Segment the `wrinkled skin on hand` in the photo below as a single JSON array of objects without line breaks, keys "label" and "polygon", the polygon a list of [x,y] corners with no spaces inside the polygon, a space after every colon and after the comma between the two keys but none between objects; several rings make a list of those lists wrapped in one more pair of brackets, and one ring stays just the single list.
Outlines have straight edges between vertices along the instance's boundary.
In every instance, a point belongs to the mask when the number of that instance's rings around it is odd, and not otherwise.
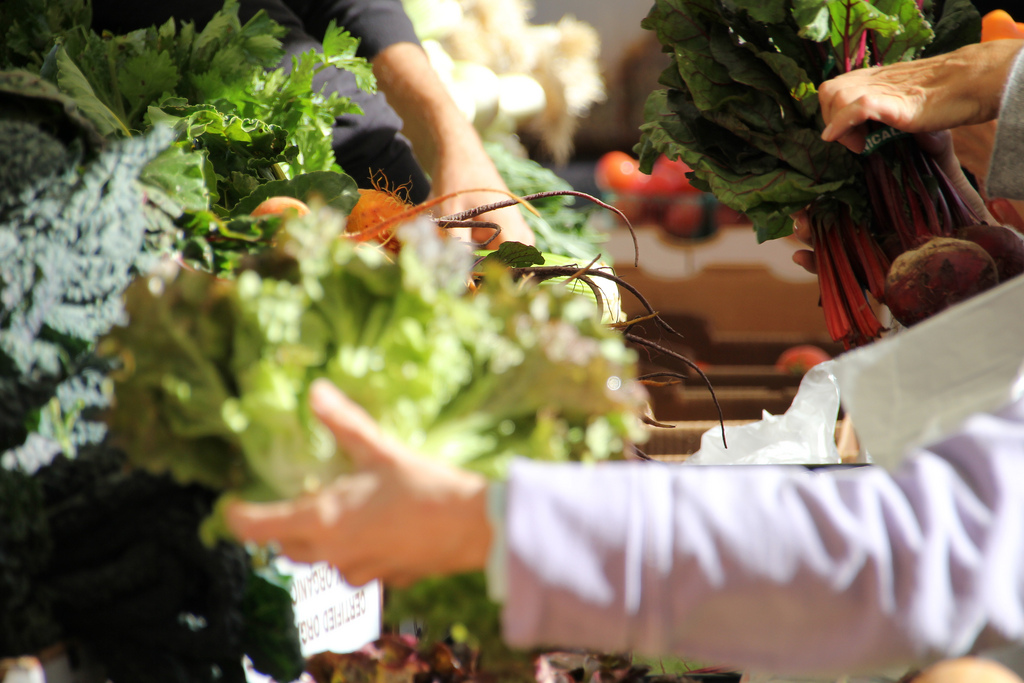
[{"label": "wrinkled skin on hand", "polygon": [[[876,121],[915,135],[923,149],[934,156],[942,169],[984,221],[1014,225],[1024,223],[1011,203],[989,202],[1000,215],[996,218],[963,173],[964,166],[982,182],[991,157],[994,129],[1004,86],[1015,58],[1024,45],[1024,41],[1007,39],[969,45],[952,52],[928,58],[850,71],[822,83],[819,88],[819,102],[826,127],[821,134],[824,141],[837,141],[858,154],[864,150],[868,121]],[[794,233],[803,243],[810,244],[810,229],[806,212],[794,214]],[[793,261],[813,274],[817,272],[813,251],[799,250],[793,254]]]},{"label": "wrinkled skin on hand", "polygon": [[376,578],[401,587],[429,575],[454,573],[484,568],[491,541],[491,532],[486,509],[487,480],[480,475],[423,459],[383,434],[370,416],[329,382],[319,379],[310,390],[310,405],[317,417],[331,430],[337,442],[354,463],[355,472],[339,478],[318,491],[290,501],[267,503],[230,502],[224,512],[230,528],[239,539],[263,545],[275,543],[283,554],[296,561],[309,563],[324,561],[336,566],[350,585],[361,585]]},{"label": "wrinkled skin on hand", "polygon": [[910,133],[934,132],[994,120],[998,114],[1002,93],[1015,57],[1024,45],[1024,40],[1000,40],[968,45],[952,52],[928,58],[850,71],[823,83],[819,88],[819,102],[826,127],[821,135],[824,140],[840,142],[856,153],[864,149],[867,121],[876,121]]}]

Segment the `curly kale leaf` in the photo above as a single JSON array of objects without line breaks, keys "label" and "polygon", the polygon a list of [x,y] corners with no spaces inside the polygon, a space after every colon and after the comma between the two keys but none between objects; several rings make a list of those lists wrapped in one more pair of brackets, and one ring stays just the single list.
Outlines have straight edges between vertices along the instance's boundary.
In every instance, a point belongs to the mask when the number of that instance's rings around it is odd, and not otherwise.
[{"label": "curly kale leaf", "polygon": [[[295,624],[289,594],[284,589],[263,587],[253,596],[255,570],[247,551],[239,544],[221,543],[210,548],[201,542],[196,528],[211,509],[216,493],[200,486],[179,484],[171,478],[125,468],[124,453],[103,444],[84,448],[76,458],[57,457],[30,480],[45,506],[41,507],[52,550],[32,586],[33,593],[49,597],[45,608],[58,624],[62,638],[85,642],[104,668],[108,679],[116,683],[143,680],[165,683],[215,681],[243,681],[242,656],[252,650],[258,656],[271,656],[281,669],[297,678],[302,666],[297,634],[285,628],[266,636],[258,643],[263,649],[250,645],[252,612],[259,611],[261,628]],[[0,588],[0,615],[8,604]],[[4,538],[0,529],[0,551]]]},{"label": "curly kale leaf", "polygon": [[[147,223],[140,208],[144,200],[136,180],[143,166],[170,142],[167,130],[143,137],[113,142],[92,156],[79,144],[64,146],[57,137],[37,126],[18,120],[0,120],[0,135],[10,142],[0,149],[0,182],[0,284],[0,405],[5,407],[0,423],[0,448],[7,449],[21,445],[28,433],[43,429],[45,436],[58,437],[70,430],[72,444],[98,439],[102,430],[98,423],[69,424],[70,418],[107,406],[102,376],[108,366],[91,356],[98,337],[124,318],[121,294],[143,264]],[[58,419],[47,419],[39,410],[56,396],[59,404]]]}]

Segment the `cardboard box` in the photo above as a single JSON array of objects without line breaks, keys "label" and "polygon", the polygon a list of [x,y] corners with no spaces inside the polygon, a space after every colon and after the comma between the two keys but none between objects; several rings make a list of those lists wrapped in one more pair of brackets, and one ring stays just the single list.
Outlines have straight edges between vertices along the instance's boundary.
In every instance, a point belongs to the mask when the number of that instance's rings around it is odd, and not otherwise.
[{"label": "cardboard box", "polygon": [[[829,340],[819,304],[817,278],[792,262],[792,254],[803,246],[795,240],[786,238],[759,244],[751,225],[722,226],[711,237],[691,241],[675,240],[656,227],[641,227],[636,230],[637,250],[627,229],[614,229],[609,232],[607,251],[619,276],[635,287],[655,310],[664,314],[683,314],[703,319],[715,334],[730,335],[737,333],[770,333],[802,339]],[[628,314],[639,315],[645,309],[630,294],[623,294],[623,306]],[[633,266],[634,254],[638,254],[638,266]]]}]

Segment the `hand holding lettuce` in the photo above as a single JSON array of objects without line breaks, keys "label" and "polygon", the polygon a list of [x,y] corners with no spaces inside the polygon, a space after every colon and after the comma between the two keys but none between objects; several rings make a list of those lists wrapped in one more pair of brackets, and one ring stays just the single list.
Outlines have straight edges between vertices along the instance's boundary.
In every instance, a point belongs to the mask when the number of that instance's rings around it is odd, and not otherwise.
[{"label": "hand holding lettuce", "polygon": [[309,384],[318,376],[330,379],[377,420],[385,431],[427,456],[499,478],[515,454],[553,460],[596,460],[618,457],[641,436],[639,417],[643,394],[634,380],[634,357],[618,333],[601,324],[599,312],[589,300],[553,287],[534,287],[513,283],[500,267],[488,272],[478,292],[470,295],[466,285],[473,256],[461,244],[439,238],[429,224],[408,226],[407,245],[393,263],[382,252],[339,239],[342,219],[326,209],[289,223],[278,248],[253,258],[234,281],[186,270],[140,279],[126,294],[130,325],[113,330],[102,347],[124,361],[108,423],[135,464],[234,493],[252,501],[292,497],[346,471],[347,461],[306,407]]}]

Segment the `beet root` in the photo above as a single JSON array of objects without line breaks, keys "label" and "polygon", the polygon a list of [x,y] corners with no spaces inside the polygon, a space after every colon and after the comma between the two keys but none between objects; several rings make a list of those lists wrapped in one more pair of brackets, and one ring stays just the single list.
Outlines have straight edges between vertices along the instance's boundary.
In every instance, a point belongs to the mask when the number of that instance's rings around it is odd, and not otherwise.
[{"label": "beet root", "polygon": [[957,233],[957,237],[976,243],[992,256],[995,263],[998,277],[1000,282],[1004,282],[1024,272],[1024,239],[1013,229],[1000,225],[977,224],[962,227]]},{"label": "beet root", "polygon": [[913,325],[955,304],[992,287],[999,282],[995,261],[982,247],[972,241],[943,237],[935,237],[919,247],[906,251],[894,260],[886,279],[884,300],[894,318],[905,326]]}]

